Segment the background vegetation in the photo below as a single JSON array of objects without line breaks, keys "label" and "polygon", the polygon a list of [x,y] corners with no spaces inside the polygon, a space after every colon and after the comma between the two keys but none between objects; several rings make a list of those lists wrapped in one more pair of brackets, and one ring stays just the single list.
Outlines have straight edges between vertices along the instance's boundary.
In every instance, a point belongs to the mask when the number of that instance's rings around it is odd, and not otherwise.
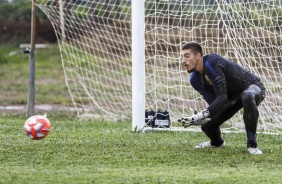
[{"label": "background vegetation", "polygon": [[[30,43],[31,17],[31,0],[14,0],[12,4],[7,1],[0,0],[0,45],[5,45],[9,44],[10,45],[17,46],[22,43]],[[36,43],[56,43],[57,39],[53,28],[50,22],[45,14],[37,7],[36,16]]]},{"label": "background vegetation", "polygon": [[[31,22],[30,18],[31,14],[31,1],[27,0],[14,0],[12,4],[2,0],[0,3],[0,82],[0,106],[17,105],[26,105],[27,101],[29,78],[29,55],[22,52],[24,48],[20,48],[20,44],[30,44],[30,26]],[[54,30],[51,24],[44,13],[37,7],[36,24],[36,43],[43,43],[47,45],[47,48],[43,49],[36,49],[35,53],[36,67],[35,81],[36,83],[36,104],[58,104],[66,106],[71,106],[72,104],[65,81],[60,52]]]},{"label": "background vegetation", "polygon": [[[36,96],[36,104],[59,104],[67,106],[72,105],[72,101],[71,101],[65,81],[63,69],[61,62],[61,59],[58,46],[56,45],[50,45],[45,49],[36,49],[36,72],[35,76]],[[0,106],[15,105],[24,105],[27,103],[27,99],[29,80],[29,55],[24,54],[22,49],[11,46],[5,46],[1,45],[0,48],[0,63],[1,67],[0,72]]]}]

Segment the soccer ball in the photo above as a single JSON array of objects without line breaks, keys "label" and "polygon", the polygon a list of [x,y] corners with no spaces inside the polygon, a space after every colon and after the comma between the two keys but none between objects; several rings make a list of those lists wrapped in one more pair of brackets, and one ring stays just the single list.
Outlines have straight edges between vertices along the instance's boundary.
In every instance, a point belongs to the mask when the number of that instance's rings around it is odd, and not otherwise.
[{"label": "soccer ball", "polygon": [[24,130],[27,136],[32,139],[34,140],[38,140],[42,139],[47,136],[50,130],[51,126],[50,122],[45,116],[39,115],[36,115],[29,117],[25,122],[24,126]]}]

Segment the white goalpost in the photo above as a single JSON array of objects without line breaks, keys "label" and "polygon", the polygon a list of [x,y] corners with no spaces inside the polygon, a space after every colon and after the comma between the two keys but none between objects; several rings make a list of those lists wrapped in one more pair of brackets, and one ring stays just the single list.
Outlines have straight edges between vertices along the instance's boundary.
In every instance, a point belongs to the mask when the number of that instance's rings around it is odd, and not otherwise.
[{"label": "white goalpost", "polygon": [[[182,46],[188,42],[195,41],[202,45],[204,53],[216,53],[237,63],[261,78],[266,88],[266,98],[259,108],[260,116],[258,129],[263,132],[281,132],[282,124],[282,73],[282,2],[278,0],[252,1],[235,0],[37,0],[36,5],[45,12],[53,26],[57,36],[62,59],[63,67],[70,96],[79,116],[88,116],[115,121],[120,120],[132,120],[132,130],[184,130],[176,119],[192,113],[189,109],[203,110],[208,106],[202,98],[191,86],[189,82],[189,75],[182,65],[180,55]],[[244,131],[242,110],[221,127],[228,132],[234,130]],[[152,118],[158,119],[158,112],[169,113],[170,124],[169,128],[162,126],[162,122],[153,123],[147,119]],[[168,120],[167,113],[165,118],[160,116],[160,120]],[[195,127],[196,132],[200,127]]]},{"label": "white goalpost", "polygon": [[144,8],[144,0],[132,0],[132,57],[132,131],[139,131],[143,129],[145,125],[145,68],[145,22],[144,15],[145,17]]}]

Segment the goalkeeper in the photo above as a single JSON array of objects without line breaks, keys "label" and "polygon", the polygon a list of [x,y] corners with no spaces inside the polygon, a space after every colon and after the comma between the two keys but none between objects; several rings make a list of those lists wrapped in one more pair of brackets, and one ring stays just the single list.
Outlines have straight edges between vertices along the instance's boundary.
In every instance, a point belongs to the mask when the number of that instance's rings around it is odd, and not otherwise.
[{"label": "goalkeeper", "polygon": [[254,75],[237,64],[226,59],[216,54],[210,54],[203,56],[202,47],[197,43],[192,42],[182,46],[182,63],[186,68],[188,73],[191,73],[190,82],[194,89],[198,91],[209,105],[206,109],[200,112],[195,111],[195,114],[191,115],[190,117],[182,118],[181,121],[184,127],[200,124],[203,132],[209,137],[210,141],[199,144],[194,148],[215,147],[225,146],[225,142],[221,136],[220,125],[229,119],[243,107],[244,112],[243,116],[247,137],[247,149],[250,154],[262,154],[262,151],[257,148],[256,133],[259,115],[258,106],[265,98],[265,88],[260,79],[260,78]]}]

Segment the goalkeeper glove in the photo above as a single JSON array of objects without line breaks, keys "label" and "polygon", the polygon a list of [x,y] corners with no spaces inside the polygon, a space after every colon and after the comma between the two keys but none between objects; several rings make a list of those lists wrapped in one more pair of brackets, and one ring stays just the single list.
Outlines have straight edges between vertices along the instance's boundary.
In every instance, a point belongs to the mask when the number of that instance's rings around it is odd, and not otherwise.
[{"label": "goalkeeper glove", "polygon": [[200,112],[199,112],[195,110],[194,109],[194,114],[192,116],[186,117],[179,119],[178,118],[178,122],[182,123],[182,127],[183,125],[185,129],[186,128],[193,125],[201,125],[205,123],[211,119],[209,118],[207,118],[210,114],[208,110],[206,109],[204,110]]}]

